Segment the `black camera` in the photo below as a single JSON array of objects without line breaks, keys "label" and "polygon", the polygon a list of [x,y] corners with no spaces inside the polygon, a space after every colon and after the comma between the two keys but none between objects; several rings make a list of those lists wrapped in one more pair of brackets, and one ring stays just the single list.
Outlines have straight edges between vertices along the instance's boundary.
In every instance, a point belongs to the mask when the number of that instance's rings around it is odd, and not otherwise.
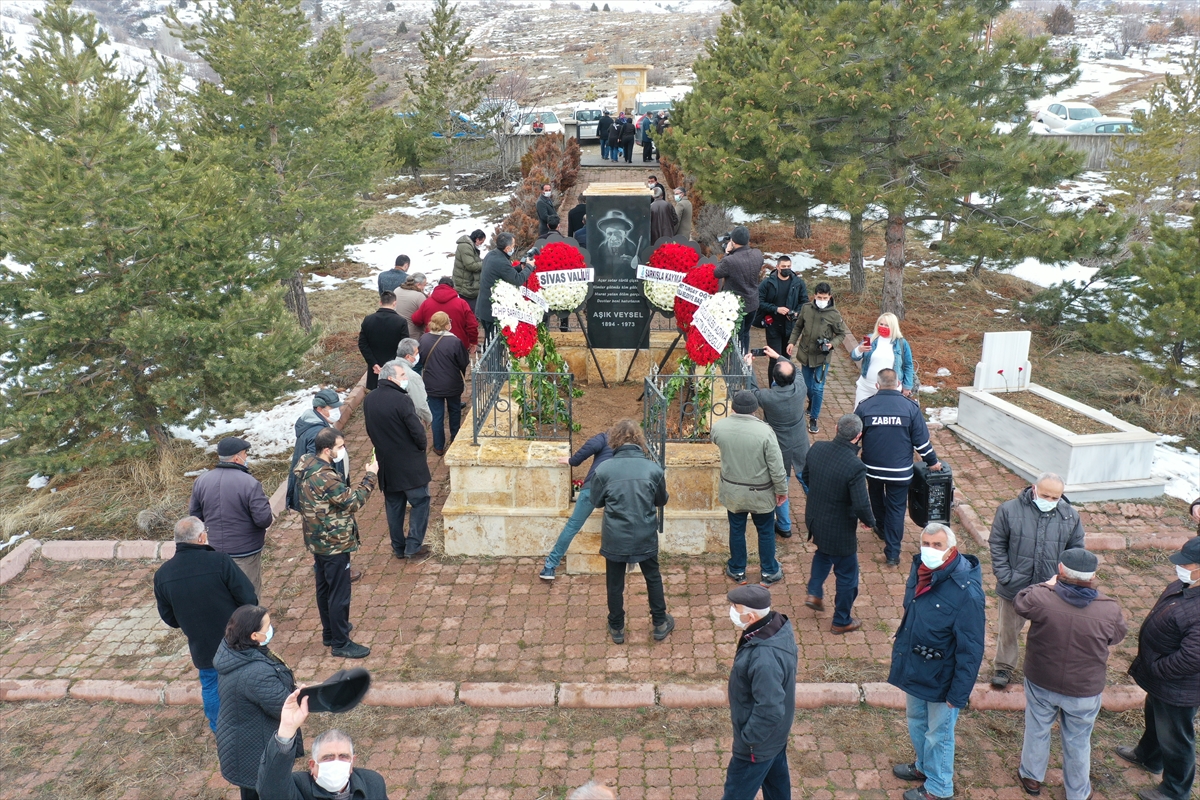
[{"label": "black camera", "polygon": [[717,243],[723,247],[728,244],[731,240],[732,236],[732,232],[728,232],[717,237]]},{"label": "black camera", "polygon": [[826,337],[821,337],[816,340],[816,343],[821,351],[822,352],[829,352],[832,348],[832,344],[830,339]]},{"label": "black camera", "polygon": [[530,264],[539,255],[540,251],[537,247],[529,249],[521,258],[519,262],[522,267]]}]

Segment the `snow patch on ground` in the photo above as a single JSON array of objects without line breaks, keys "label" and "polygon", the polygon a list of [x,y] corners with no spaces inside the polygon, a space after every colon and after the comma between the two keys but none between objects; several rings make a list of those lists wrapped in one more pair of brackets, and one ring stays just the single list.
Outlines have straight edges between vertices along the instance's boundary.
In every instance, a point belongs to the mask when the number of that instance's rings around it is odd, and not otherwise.
[{"label": "snow patch on ground", "polygon": [[373,238],[347,248],[346,255],[349,259],[367,264],[373,271],[370,276],[359,279],[365,288],[376,292],[378,274],[391,268],[399,254],[409,255],[411,262],[408,272],[421,272],[426,276],[428,283],[433,284],[441,277],[451,274],[457,239],[477,229],[488,230],[494,222],[482,218],[470,217],[457,219],[414,234],[395,234],[390,236]]},{"label": "snow patch on ground", "polygon": [[0,545],[0,551],[4,550],[30,535],[30,531],[24,531],[23,533],[12,535],[7,541]]},{"label": "snow patch on ground", "polygon": [[320,291],[336,289],[344,283],[346,279],[338,278],[333,276],[310,274],[306,285],[306,291]]},{"label": "snow patch on ground", "polygon": [[1152,477],[1166,480],[1165,494],[1189,502],[1200,495],[1200,456],[1194,448],[1187,447],[1182,450],[1165,443],[1169,441],[1178,441],[1179,437],[1163,436],[1156,447],[1151,470]]},{"label": "snow patch on ground", "polygon": [[36,491],[44,488],[49,484],[50,478],[39,473],[32,476],[27,483],[27,487],[31,490]]},{"label": "snow patch on ground", "polygon": [[408,204],[388,209],[386,213],[393,214],[398,213],[414,217],[419,217],[443,214],[448,214],[454,217],[462,217],[471,215],[472,209],[468,204],[449,204],[441,202],[431,205],[429,199],[423,195],[417,195],[409,199]]},{"label": "snow patch on ground", "polygon": [[958,406],[953,407],[927,407],[925,410],[930,422],[937,422],[944,425],[956,424],[958,415]]},{"label": "snow patch on ground", "polygon": [[191,441],[196,447],[215,452],[216,441],[233,432],[240,432],[240,436],[251,443],[249,454],[252,459],[292,452],[295,442],[294,426],[297,419],[303,412],[312,408],[312,396],[324,387],[313,386],[282,396],[276,405],[266,410],[248,412],[236,418],[213,420],[203,427],[195,430],[182,426],[173,426],[170,430],[174,437]]},{"label": "snow patch on ground", "polygon": [[1098,268],[1086,267],[1074,261],[1064,264],[1048,264],[1030,257],[1008,270],[1009,274],[1045,288],[1064,282],[1085,283],[1095,274]]}]

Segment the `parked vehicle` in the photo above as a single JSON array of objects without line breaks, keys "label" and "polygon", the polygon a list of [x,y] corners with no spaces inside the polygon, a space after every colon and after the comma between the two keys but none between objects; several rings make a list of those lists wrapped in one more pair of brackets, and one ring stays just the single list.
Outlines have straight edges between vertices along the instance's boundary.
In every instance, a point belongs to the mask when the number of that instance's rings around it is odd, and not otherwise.
[{"label": "parked vehicle", "polygon": [[660,91],[648,91],[638,93],[635,97],[635,107],[634,112],[636,116],[640,117],[648,113],[655,113],[659,111],[665,111],[670,112],[675,101],[671,95]]},{"label": "parked vehicle", "polygon": [[1137,134],[1143,132],[1133,122],[1131,118],[1123,118],[1102,116],[1075,123],[1054,132],[1060,134],[1096,134],[1100,135],[1123,134]]},{"label": "parked vehicle", "polygon": [[598,140],[597,129],[598,122],[604,112],[602,106],[592,103],[578,103],[570,114],[576,124],[577,130],[576,138],[580,140]]},{"label": "parked vehicle", "polygon": [[1036,113],[1035,120],[1043,124],[1052,131],[1062,129],[1074,123],[1102,116],[1101,112],[1091,105],[1083,102],[1056,102],[1048,105]]},{"label": "parked vehicle", "polygon": [[562,134],[566,132],[556,113],[549,109],[533,109],[522,116],[520,123],[515,132],[519,135],[526,135],[548,133]]},{"label": "parked vehicle", "polygon": [[473,115],[485,128],[492,129],[498,128],[509,132],[515,127],[520,115],[520,109],[518,103],[512,99],[485,98],[480,103]]}]

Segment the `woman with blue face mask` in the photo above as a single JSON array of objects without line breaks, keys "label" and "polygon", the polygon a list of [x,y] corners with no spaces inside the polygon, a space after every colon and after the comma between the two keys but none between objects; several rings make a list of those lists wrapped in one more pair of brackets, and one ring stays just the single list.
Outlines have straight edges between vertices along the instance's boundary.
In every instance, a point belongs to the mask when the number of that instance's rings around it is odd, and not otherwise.
[{"label": "woman with blue face mask", "polygon": [[[256,788],[259,763],[267,742],[278,727],[284,702],[296,686],[291,669],[268,648],[274,633],[269,611],[259,605],[244,605],[235,610],[226,627],[226,633],[213,660],[218,676],[218,690],[221,702],[217,723],[216,736],[222,776],[232,784],[240,788],[242,800],[258,800]],[[303,754],[302,736],[296,735],[295,756]]]}]

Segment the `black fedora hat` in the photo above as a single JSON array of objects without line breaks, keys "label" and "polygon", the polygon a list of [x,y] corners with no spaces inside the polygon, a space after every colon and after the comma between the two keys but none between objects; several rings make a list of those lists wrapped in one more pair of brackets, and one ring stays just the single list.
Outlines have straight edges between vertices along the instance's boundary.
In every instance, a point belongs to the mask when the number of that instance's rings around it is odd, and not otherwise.
[{"label": "black fedora hat", "polygon": [[342,713],[353,709],[360,703],[370,687],[371,680],[369,672],[361,667],[348,670],[342,670],[335,673],[323,683],[306,687],[300,691],[297,701],[307,696],[309,713],[318,712]]}]

